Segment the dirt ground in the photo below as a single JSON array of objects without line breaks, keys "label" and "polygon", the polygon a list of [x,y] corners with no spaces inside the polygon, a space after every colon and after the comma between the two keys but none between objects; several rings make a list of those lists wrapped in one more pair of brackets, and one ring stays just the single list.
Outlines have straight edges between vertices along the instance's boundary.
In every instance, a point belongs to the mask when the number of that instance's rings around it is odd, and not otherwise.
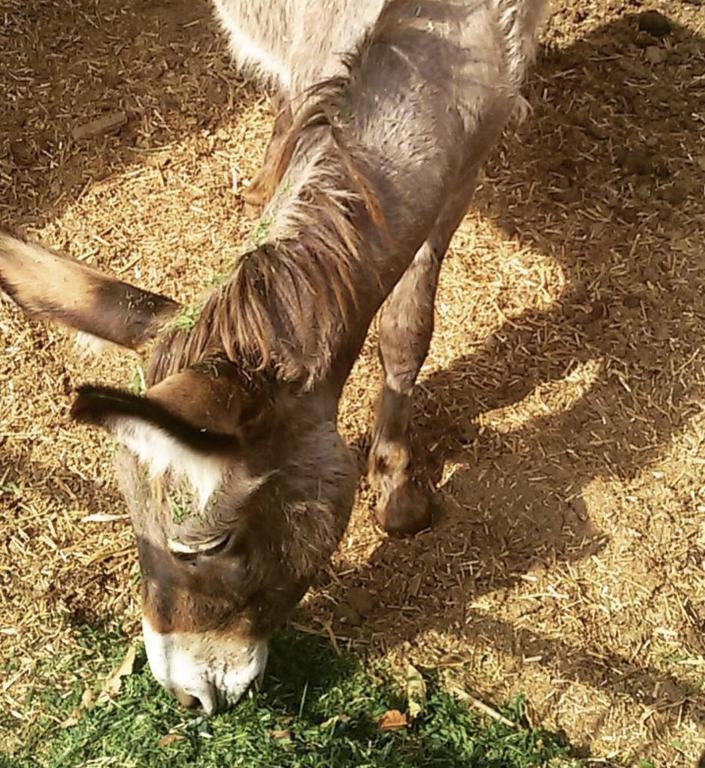
[{"label": "dirt ground", "polygon": [[[705,748],[705,380],[705,6],[698,0],[641,3],[637,0],[572,0],[556,3],[527,92],[534,113],[495,151],[472,212],[456,237],[443,271],[433,346],[419,386],[415,428],[420,477],[437,491],[434,530],[411,541],[389,541],[371,525],[369,492],[363,480],[353,522],[332,567],[295,616],[307,631],[334,633],[340,645],[444,668],[451,681],[494,701],[525,691],[532,720],[564,731],[587,758],[628,765],[693,766]],[[203,1],[4,0],[0,14],[0,220],[27,229],[45,242],[141,285],[189,301],[237,251],[253,223],[237,192],[256,172],[271,123],[265,96],[234,73],[222,38]],[[14,307],[0,305],[0,711],[1,741],[21,740],[39,705],[26,696],[45,685],[66,685],[83,671],[71,665],[80,624],[120,624],[137,633],[136,551],[111,470],[110,448],[103,438],[67,423],[71,388],[90,379],[126,384],[133,378],[134,360],[114,353],[97,361],[81,360],[64,332],[26,321]],[[373,332],[346,390],[340,423],[363,461],[370,411],[380,382]],[[113,135],[76,140],[71,132],[96,116],[123,111],[127,122]],[[639,30],[639,13],[654,7],[667,16],[667,29]]]}]

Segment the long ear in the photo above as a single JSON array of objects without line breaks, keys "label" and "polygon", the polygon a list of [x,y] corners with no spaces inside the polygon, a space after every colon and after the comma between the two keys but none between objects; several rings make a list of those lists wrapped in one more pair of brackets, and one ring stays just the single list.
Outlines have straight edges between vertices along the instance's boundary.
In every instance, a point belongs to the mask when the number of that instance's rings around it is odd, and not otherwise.
[{"label": "long ear", "polygon": [[169,470],[177,476],[185,476],[199,496],[203,507],[220,482],[232,455],[243,443],[243,427],[253,412],[253,398],[226,364],[215,364],[186,370],[170,377],[148,390],[144,397],[105,387],[81,387],[72,409],[72,416],[78,421],[102,427],[110,432],[147,466],[152,477],[157,477]]},{"label": "long ear", "polygon": [[76,261],[56,254],[37,244],[16,238],[0,230],[0,288],[31,317],[52,320],[79,331],[135,350],[156,335],[164,322],[179,310],[179,305],[170,299],[141,289],[101,273]]}]

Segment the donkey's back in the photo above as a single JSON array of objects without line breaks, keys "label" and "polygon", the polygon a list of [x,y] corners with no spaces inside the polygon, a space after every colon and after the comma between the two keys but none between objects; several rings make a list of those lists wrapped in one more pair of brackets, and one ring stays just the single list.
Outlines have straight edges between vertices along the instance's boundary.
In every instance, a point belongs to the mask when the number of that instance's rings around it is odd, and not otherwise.
[{"label": "donkey's back", "polygon": [[216,12],[229,37],[232,52],[238,65],[285,92],[288,96],[296,97],[312,84],[339,74],[342,70],[341,56],[355,47],[378,17],[387,0],[214,0]]},{"label": "donkey's back", "polygon": [[358,45],[385,9],[394,13],[394,6],[398,6],[402,14],[413,5],[421,17],[427,16],[431,6],[446,12],[487,9],[494,16],[503,32],[505,54],[509,68],[516,70],[516,76],[521,79],[526,61],[531,58],[535,33],[545,0],[413,0],[279,0],[214,0],[216,12],[229,37],[233,54],[240,67],[247,69],[294,97],[316,82],[343,73],[343,57]]}]

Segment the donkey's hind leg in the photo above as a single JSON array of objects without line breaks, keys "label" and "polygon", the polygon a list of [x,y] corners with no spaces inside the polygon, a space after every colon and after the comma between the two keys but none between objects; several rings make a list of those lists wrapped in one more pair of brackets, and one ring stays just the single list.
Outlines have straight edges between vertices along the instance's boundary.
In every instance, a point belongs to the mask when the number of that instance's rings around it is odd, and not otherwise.
[{"label": "donkey's hind leg", "polygon": [[471,183],[447,202],[430,234],[384,305],[379,323],[379,351],[385,375],[384,385],[378,404],[368,465],[369,480],[379,496],[375,514],[380,525],[391,535],[410,535],[431,525],[430,498],[414,481],[410,440],[410,424],[412,409],[412,394],[416,379],[427,354],[434,326],[434,303],[441,264],[450,242],[468,207],[474,186],[474,174]]},{"label": "donkey's hind leg", "polygon": [[273,100],[273,107],[276,115],[272,133],[265,154],[262,166],[258,174],[251,184],[243,190],[242,197],[246,204],[255,210],[263,208],[270,200],[279,181],[280,161],[280,156],[285,140],[293,121],[289,97],[278,91]]}]

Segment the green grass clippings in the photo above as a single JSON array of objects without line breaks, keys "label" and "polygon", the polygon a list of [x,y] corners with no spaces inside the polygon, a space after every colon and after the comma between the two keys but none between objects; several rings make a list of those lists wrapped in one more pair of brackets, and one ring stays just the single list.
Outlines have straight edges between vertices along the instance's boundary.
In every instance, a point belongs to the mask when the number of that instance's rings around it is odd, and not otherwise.
[{"label": "green grass clippings", "polygon": [[[274,640],[263,690],[250,694],[232,711],[209,718],[180,707],[153,679],[142,656],[133,675],[124,678],[118,698],[85,712],[75,725],[63,728],[59,725],[79,704],[83,689],[79,686],[69,694],[45,694],[43,716],[37,717],[36,734],[21,753],[0,758],[1,768],[67,768],[71,766],[114,766],[122,768],[388,768],[522,768],[545,766],[565,768],[580,765],[568,757],[569,750],[555,734],[523,725],[523,702],[519,698],[501,712],[518,725],[514,728],[469,710],[463,703],[442,690],[434,676],[424,676],[428,694],[422,714],[406,729],[381,732],[377,721],[388,709],[406,710],[402,689],[377,665],[367,669],[351,655],[336,656],[324,641],[285,630]],[[102,643],[101,654],[115,658],[121,654]],[[127,647],[123,637],[117,650]]]}]

